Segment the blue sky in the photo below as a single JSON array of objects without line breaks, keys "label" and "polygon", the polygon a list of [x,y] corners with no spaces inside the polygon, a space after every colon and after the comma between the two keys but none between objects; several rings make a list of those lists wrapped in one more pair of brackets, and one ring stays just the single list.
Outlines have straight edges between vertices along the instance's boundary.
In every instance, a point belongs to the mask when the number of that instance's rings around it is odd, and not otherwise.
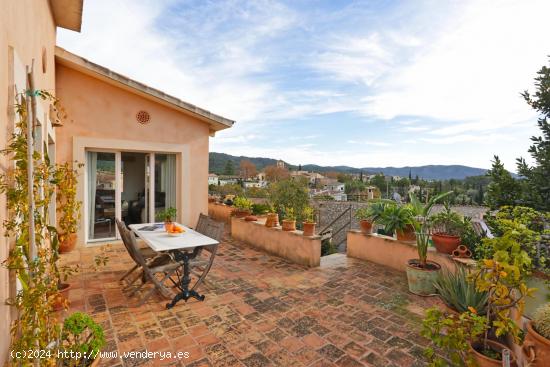
[{"label": "blue sky", "polygon": [[348,165],[357,167],[438,164],[460,164],[488,168],[493,154],[499,154],[508,169],[515,170],[515,158],[526,155],[530,136],[537,133],[536,117],[518,94],[532,85],[536,71],[547,62],[550,48],[547,25],[550,4],[548,0],[396,1],[280,1],[86,0],[82,34],[60,30],[57,44],[89,59],[206,109],[237,121],[236,126],[211,138],[211,150],[230,154],[279,158],[294,164]]}]

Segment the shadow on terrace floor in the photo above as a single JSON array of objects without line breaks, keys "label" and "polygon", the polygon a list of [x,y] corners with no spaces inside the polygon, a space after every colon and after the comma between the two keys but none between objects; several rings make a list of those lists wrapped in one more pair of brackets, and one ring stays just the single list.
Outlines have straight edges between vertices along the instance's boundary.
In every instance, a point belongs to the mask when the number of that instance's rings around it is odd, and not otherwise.
[{"label": "shadow on terrace floor", "polygon": [[[118,279],[132,264],[122,245],[113,245],[109,251],[110,264],[99,272],[82,274],[73,279],[71,294],[71,310],[85,310],[105,327],[108,343],[103,351],[150,351],[190,352],[189,359],[173,360],[124,358],[102,359],[102,366],[373,366],[423,366],[422,350],[427,341],[418,335],[420,316],[435,301],[407,294],[405,275],[375,264],[346,258],[342,253],[323,258],[320,268],[307,269],[251,249],[226,236],[205,284],[199,290],[207,296],[205,302],[191,301],[187,304],[180,302],[172,311],[165,310],[166,301],[159,296],[152,297],[150,302],[139,308],[135,307],[137,302],[123,294]],[[99,248],[88,248],[68,254],[65,260],[91,263],[94,254],[99,252]]]}]

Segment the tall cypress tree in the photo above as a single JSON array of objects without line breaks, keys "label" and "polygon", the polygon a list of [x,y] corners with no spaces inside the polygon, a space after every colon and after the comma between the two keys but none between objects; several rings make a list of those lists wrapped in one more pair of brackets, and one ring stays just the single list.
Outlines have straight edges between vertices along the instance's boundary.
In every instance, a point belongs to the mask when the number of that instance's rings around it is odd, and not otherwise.
[{"label": "tall cypress tree", "polygon": [[542,136],[534,136],[531,138],[532,144],[528,150],[534,162],[533,166],[528,165],[524,158],[517,159],[517,163],[518,173],[524,177],[524,200],[526,204],[537,209],[542,210],[550,211],[550,124],[548,120],[550,119],[550,68],[544,65],[538,72],[535,81],[536,92],[533,96],[526,90],[522,95],[528,104],[540,114],[537,123],[542,133]]}]

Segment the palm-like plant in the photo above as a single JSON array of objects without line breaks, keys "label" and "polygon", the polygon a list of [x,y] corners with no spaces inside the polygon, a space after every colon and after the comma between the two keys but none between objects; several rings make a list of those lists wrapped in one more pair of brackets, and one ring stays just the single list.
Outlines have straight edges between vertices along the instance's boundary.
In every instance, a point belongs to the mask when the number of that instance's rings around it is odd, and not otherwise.
[{"label": "palm-like plant", "polygon": [[434,285],[444,302],[449,306],[460,313],[468,311],[471,307],[476,310],[477,314],[485,315],[488,299],[488,292],[480,292],[476,290],[475,283],[468,278],[468,273],[463,266],[459,266],[455,273],[447,270],[440,272],[434,284]]},{"label": "palm-like plant", "polygon": [[382,200],[377,200],[372,202],[366,207],[361,208],[356,211],[356,218],[360,220],[367,220],[375,224],[382,216],[384,212],[388,206],[394,206],[396,205],[394,201],[385,199],[380,199]]},{"label": "palm-like plant", "polygon": [[[432,209],[435,204],[444,198],[454,193],[453,191],[449,191],[432,197],[426,204],[422,203],[416,196],[413,192],[409,194],[410,202],[410,207],[414,216],[417,217],[427,218],[430,214]],[[416,223],[415,226],[418,230],[420,226],[420,223]]]},{"label": "palm-like plant", "polygon": [[397,231],[403,231],[409,226],[413,225],[413,212],[409,206],[404,206],[390,205],[392,206],[387,206],[381,215],[380,219],[380,223],[384,226],[384,231],[389,234],[391,234]]}]

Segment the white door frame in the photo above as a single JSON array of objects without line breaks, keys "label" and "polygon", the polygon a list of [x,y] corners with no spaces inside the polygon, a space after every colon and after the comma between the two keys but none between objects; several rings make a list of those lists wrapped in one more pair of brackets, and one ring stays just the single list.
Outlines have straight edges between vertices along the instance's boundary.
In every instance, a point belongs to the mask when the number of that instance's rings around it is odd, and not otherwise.
[{"label": "white door frame", "polygon": [[[175,144],[100,138],[94,138],[75,136],[73,140],[73,161],[86,163],[86,151],[101,151],[119,153],[119,158],[115,160],[115,166],[118,166],[116,177],[116,192],[120,195],[120,177],[120,151],[149,153],[153,152],[169,154],[176,154],[176,205],[178,213],[177,220],[185,224],[189,224],[191,220],[190,215],[190,162],[190,149],[188,144]],[[88,188],[86,166],[80,168],[75,162],[73,167],[79,171],[79,178],[77,188],[77,199],[83,203],[77,238],[83,239],[86,244],[95,244],[107,241],[112,241],[112,239],[88,240],[88,202],[86,193]],[[154,190],[154,153],[150,162],[152,185],[150,189]],[[120,197],[116,199],[115,213],[120,219],[121,211]],[[154,197],[150,194],[150,215],[154,219]]]}]

